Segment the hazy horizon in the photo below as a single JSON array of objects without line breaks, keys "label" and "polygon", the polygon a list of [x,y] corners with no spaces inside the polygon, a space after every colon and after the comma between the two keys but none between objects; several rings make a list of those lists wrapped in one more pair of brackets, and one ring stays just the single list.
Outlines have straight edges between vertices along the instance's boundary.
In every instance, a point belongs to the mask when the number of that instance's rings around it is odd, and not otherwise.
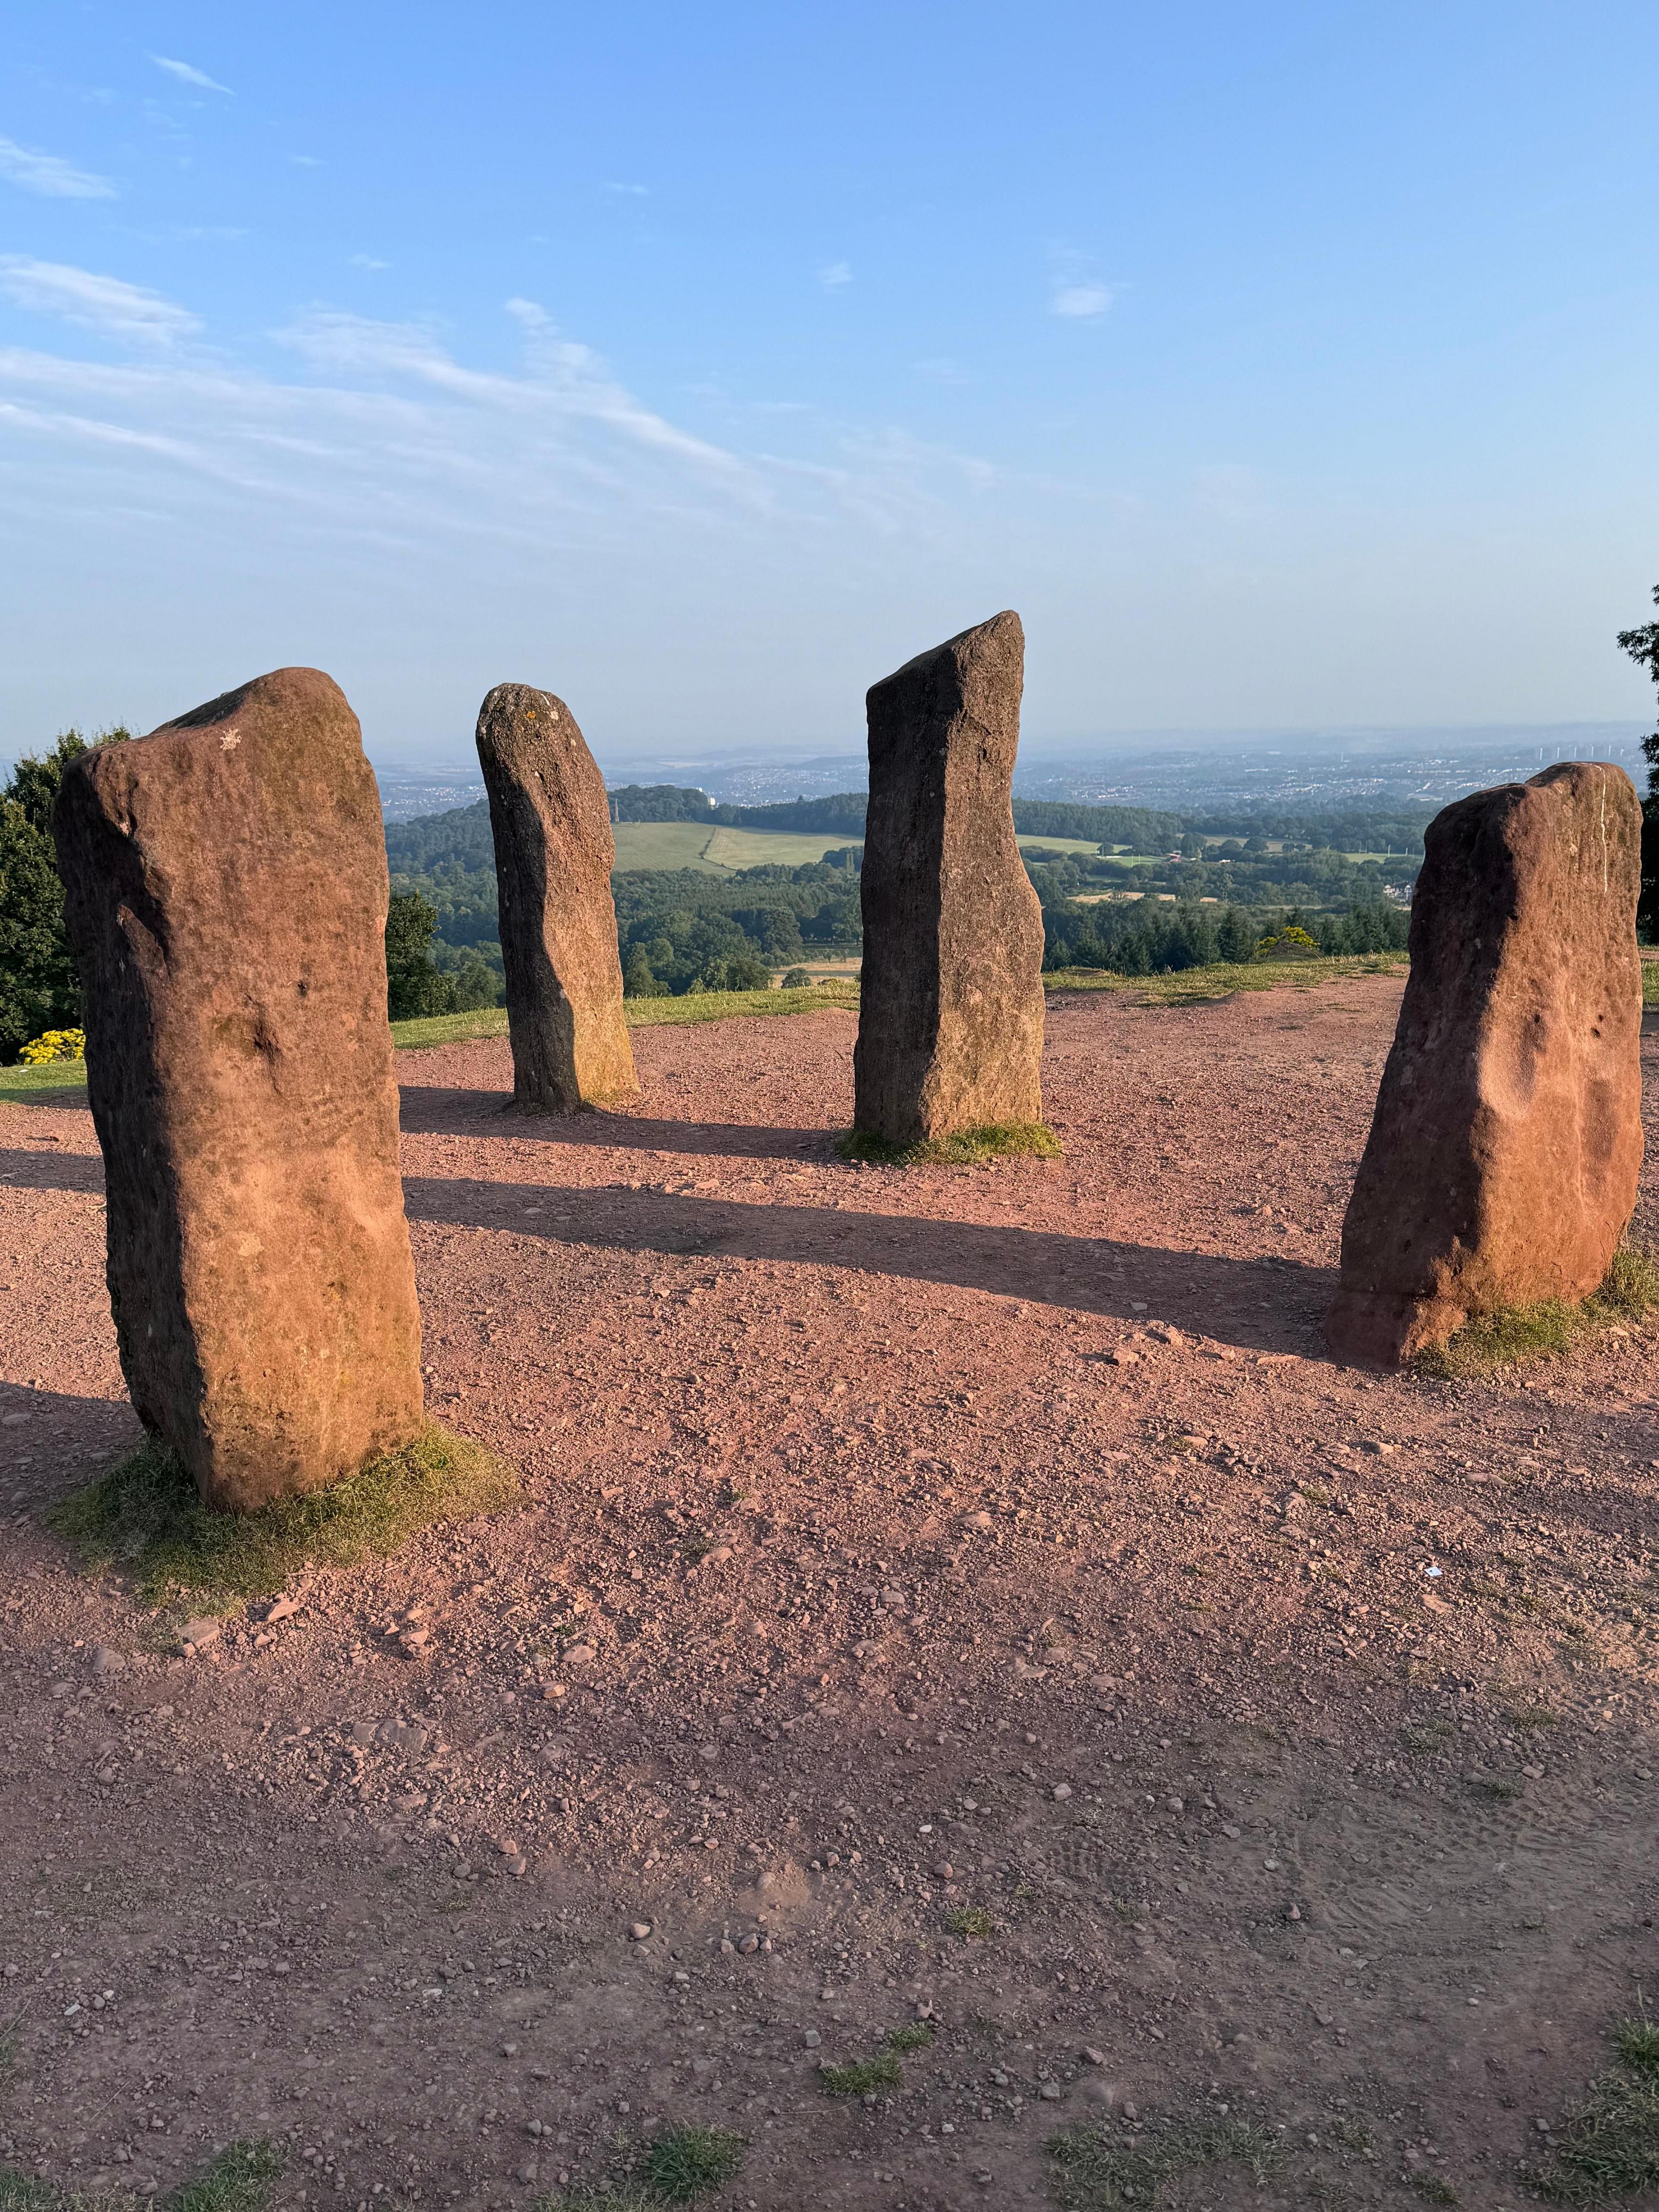
[{"label": "hazy horizon", "polygon": [[690,15],[635,0],[586,14],[319,7],[241,12],[170,0],[150,16],[19,0],[0,64],[0,466],[9,549],[0,754],[16,754],[68,724],[149,726],[273,665],[310,662],[337,678],[381,753],[447,756],[495,680],[536,679],[568,698],[606,754],[856,743],[866,686],[918,651],[1007,605],[1025,620],[1032,740],[1093,729],[1592,723],[1641,715],[1648,688],[1613,644],[1659,579],[1659,461],[1644,436],[1659,303],[1647,275],[1659,17],[1633,4],[1490,9],[1459,2],[1367,14],[1294,0],[1263,15],[1200,0],[1164,9],[849,5],[792,15],[733,1]]}]

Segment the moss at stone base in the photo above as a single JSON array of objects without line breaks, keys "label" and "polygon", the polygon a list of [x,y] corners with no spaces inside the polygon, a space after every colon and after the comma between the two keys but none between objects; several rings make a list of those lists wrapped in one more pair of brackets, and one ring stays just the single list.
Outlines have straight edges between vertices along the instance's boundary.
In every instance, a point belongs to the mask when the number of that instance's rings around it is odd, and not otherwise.
[{"label": "moss at stone base", "polygon": [[989,1124],[909,1146],[896,1146],[873,1133],[854,1130],[837,1139],[836,1150],[845,1159],[878,1164],[902,1166],[920,1164],[981,1164],[995,1158],[1025,1157],[1052,1158],[1060,1157],[1062,1147],[1054,1132],[1044,1123]]},{"label": "moss at stone base", "polygon": [[336,1484],[276,1502],[250,1515],[221,1513],[205,1507],[177,1455],[159,1442],[149,1439],[118,1467],[50,1513],[47,1523],[76,1551],[88,1572],[114,1569],[131,1575],[139,1600],[154,1607],[183,1598],[204,1613],[234,1613],[251,1600],[274,1595],[305,1566],[350,1565],[368,1556],[386,1556],[425,1528],[503,1509],[518,1502],[521,1493],[517,1477],[483,1447],[432,1424],[410,1445],[378,1457]]},{"label": "moss at stone base", "polygon": [[1579,1304],[1554,1299],[1504,1309],[1472,1318],[1443,1345],[1429,1348],[1410,1363],[1413,1371],[1439,1379],[1469,1378],[1562,1356],[1596,1334],[1643,1320],[1659,1307],[1659,1267],[1649,1252],[1629,1245],[1618,1250],[1600,1288]]}]

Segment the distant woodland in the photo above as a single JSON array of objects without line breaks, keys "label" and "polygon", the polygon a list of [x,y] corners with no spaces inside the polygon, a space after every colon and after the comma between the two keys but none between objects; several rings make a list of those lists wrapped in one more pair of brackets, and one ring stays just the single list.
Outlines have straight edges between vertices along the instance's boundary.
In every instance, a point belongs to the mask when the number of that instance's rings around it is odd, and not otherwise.
[{"label": "distant woodland", "polygon": [[[1191,819],[1151,809],[1015,799],[1015,826],[1043,908],[1048,966],[1103,966],[1139,975],[1246,957],[1264,937],[1297,926],[1328,951],[1375,951],[1404,945],[1410,885],[1420,860],[1422,832],[1433,811],[1341,809]],[[851,842],[810,864],[758,866],[721,875],[689,867],[619,870],[613,878],[621,954],[629,994],[753,987],[801,960],[860,952],[859,843]],[[423,901],[431,915],[430,961],[464,1006],[496,1002],[502,988],[494,858],[487,803],[388,826],[386,836],[395,892]],[[763,806],[715,805],[696,788],[629,786],[610,794],[617,823],[695,822],[719,828],[862,837],[866,799],[858,792]],[[1061,840],[1047,854],[1032,841]]]}]

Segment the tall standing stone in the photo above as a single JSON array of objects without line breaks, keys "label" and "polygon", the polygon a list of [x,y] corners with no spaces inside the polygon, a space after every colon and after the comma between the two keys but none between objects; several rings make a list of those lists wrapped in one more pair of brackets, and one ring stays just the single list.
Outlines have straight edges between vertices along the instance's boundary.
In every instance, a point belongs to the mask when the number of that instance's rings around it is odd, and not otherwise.
[{"label": "tall standing stone", "polygon": [[611,878],[616,853],[604,780],[568,707],[551,694],[518,684],[501,684],[488,694],[478,717],[477,743],[489,797],[497,870],[501,931],[517,1105],[534,1111],[568,1113],[632,1095],[639,1089],[623,1006],[623,988]]},{"label": "tall standing stone", "polygon": [[1041,907],[1017,846],[1010,799],[1023,684],[1024,635],[1018,615],[1007,611],[912,660],[868,691],[869,799],[860,886],[864,937],[860,1024],[854,1057],[854,1129],[897,1146],[933,1140],[969,1128],[1039,1121],[1044,1008],[1041,974],[1044,940]]},{"label": "tall standing stone", "polygon": [[338,688],[319,671],[289,667],[261,678],[140,738],[85,753],[66,770],[54,823],[70,939],[84,988],[88,1092],[106,1172],[108,1279],[125,1377],[143,1425],[179,1454],[210,1505],[242,1510],[331,1481],[421,1432],[420,1326],[402,1192],[383,947],[389,884],[379,800],[356,719]]},{"label": "tall standing stone", "polygon": [[1583,1297],[1601,1282],[1633,1210],[1643,1150],[1639,1046],[1643,988],[1635,933],[1642,810],[1628,777],[1611,765],[1554,766],[1528,782],[1478,793],[1445,809],[1428,828],[1410,927],[1411,970],[1367,1145],[1343,1226],[1340,1291],[1326,1321],[1327,1340],[1340,1357],[1390,1367],[1446,1339],[1468,1318],[1516,1304]]}]

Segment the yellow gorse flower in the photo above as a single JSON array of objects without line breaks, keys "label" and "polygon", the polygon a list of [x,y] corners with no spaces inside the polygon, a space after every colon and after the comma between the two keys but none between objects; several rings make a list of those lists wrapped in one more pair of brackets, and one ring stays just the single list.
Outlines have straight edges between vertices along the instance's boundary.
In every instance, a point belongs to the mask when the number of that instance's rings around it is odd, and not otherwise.
[{"label": "yellow gorse flower", "polygon": [[26,1064],[39,1065],[57,1061],[81,1061],[85,1056],[85,1031],[78,1029],[50,1030],[21,1048],[21,1058]]}]

